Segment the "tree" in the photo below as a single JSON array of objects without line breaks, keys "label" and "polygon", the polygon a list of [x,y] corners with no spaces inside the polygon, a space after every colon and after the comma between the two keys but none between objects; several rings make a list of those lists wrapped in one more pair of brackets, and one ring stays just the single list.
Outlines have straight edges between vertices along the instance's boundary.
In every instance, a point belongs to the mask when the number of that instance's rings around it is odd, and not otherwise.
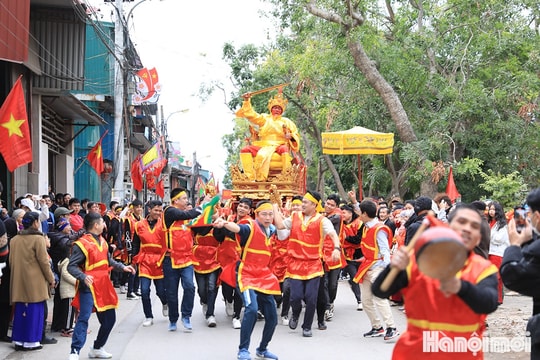
[{"label": "tree", "polygon": [[326,182],[341,193],[356,183],[353,158],[322,156],[320,138],[321,131],[343,130],[356,125],[397,134],[394,155],[385,157],[368,157],[363,172],[368,174],[369,194],[432,195],[444,184],[431,181],[432,163],[454,164],[456,179],[464,200],[474,200],[487,192],[479,187],[482,177],[471,178],[459,169],[460,159],[482,159],[482,171],[505,174],[518,170],[528,184],[535,184],[540,161],[537,155],[539,130],[536,123],[540,90],[540,64],[537,10],[534,2],[493,0],[477,3],[464,0],[423,2],[419,1],[385,2],[381,9],[379,1],[303,1],[273,0],[275,17],[284,31],[270,47],[259,47],[256,56],[246,57],[242,53],[254,54],[244,49],[228,58],[233,69],[233,76],[241,92],[289,81],[296,86],[285,91],[290,103],[287,113],[307,136],[306,157],[315,166],[322,157],[324,166],[311,167],[309,173],[322,180],[317,182],[321,188]]}]

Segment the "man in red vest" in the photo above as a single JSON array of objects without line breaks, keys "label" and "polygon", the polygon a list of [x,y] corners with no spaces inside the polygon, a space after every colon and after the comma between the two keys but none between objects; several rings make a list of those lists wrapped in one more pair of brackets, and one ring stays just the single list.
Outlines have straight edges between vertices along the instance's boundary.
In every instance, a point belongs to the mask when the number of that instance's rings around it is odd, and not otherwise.
[{"label": "man in red vest", "polygon": [[219,218],[213,225],[218,228],[224,228],[235,233],[242,249],[241,260],[237,268],[237,281],[245,307],[240,332],[240,343],[237,360],[252,360],[249,351],[250,338],[257,321],[257,313],[259,309],[264,316],[265,324],[260,345],[256,350],[257,359],[278,359],[278,357],[267,349],[268,344],[271,340],[277,324],[277,313],[274,295],[279,295],[281,292],[278,280],[269,267],[271,254],[271,239],[275,234],[276,229],[273,224],[274,212],[272,204],[267,201],[261,201],[255,210],[256,217],[255,221],[249,217],[245,217],[236,223]]},{"label": "man in red vest", "polygon": [[164,316],[168,316],[168,311],[167,298],[165,290],[163,270],[158,264],[163,252],[162,247],[163,232],[162,228],[161,219],[163,210],[161,201],[157,200],[152,200],[148,202],[149,213],[147,217],[137,222],[133,222],[133,263],[138,265],[139,277],[141,288],[142,302],[145,319],[142,325],[146,327],[153,325],[153,316],[150,292],[151,284],[153,280],[157,295],[162,304],[162,311]]},{"label": "man in red vest", "polygon": [[[394,320],[388,299],[378,297],[373,295],[371,288],[374,281],[390,262],[390,244],[392,240],[392,234],[390,228],[382,223],[377,218],[377,204],[370,200],[365,200],[360,203],[360,218],[364,224],[364,234],[360,245],[364,258],[353,281],[360,283],[361,297],[363,308],[371,323],[372,329],[364,334],[364,337],[377,337],[384,336],[384,340],[390,340],[400,335],[396,329]],[[378,312],[386,326],[386,333],[383,327]]]},{"label": "man in red vest", "polygon": [[188,208],[189,202],[188,196],[185,190],[181,188],[176,188],[171,191],[171,205],[166,207],[163,212],[162,223],[164,234],[162,244],[163,257],[158,264],[162,265],[167,296],[169,323],[168,331],[177,331],[177,321],[179,317],[178,306],[178,294],[179,284],[181,279],[183,291],[181,307],[181,320],[185,332],[192,332],[191,317],[194,303],[195,291],[193,266],[194,262],[192,249],[193,245],[193,240],[190,228],[187,226],[190,220],[195,218],[202,213],[201,207]]},{"label": "man in red vest", "polygon": [[78,287],[73,306],[79,309],[79,314],[72,337],[70,360],[79,360],[79,353],[86,341],[88,325],[88,321],[94,309],[97,313],[100,326],[96,339],[88,355],[89,358],[97,358],[104,359],[111,358],[112,354],[105,351],[104,346],[114,325],[116,318],[115,310],[118,306],[118,297],[109,277],[109,266],[119,271],[135,273],[135,269],[131,265],[127,266],[114,260],[108,250],[108,245],[101,235],[104,227],[104,222],[100,214],[90,213],[85,216],[84,227],[87,232],[74,243],[68,266],[69,273],[78,280]]},{"label": "man in red vest", "polygon": [[302,212],[293,212],[289,218],[283,219],[278,204],[274,204],[275,224],[278,229],[290,229],[290,234],[288,246],[289,262],[286,275],[290,280],[290,303],[292,310],[292,317],[289,321],[289,328],[296,329],[302,308],[302,299],[306,305],[304,320],[302,326],[304,337],[312,337],[311,329],[316,308],[319,286],[324,271],[322,261],[322,248],[325,237],[329,236],[335,245],[330,259],[337,262],[342,254],[340,240],[330,220],[319,213],[324,210],[321,203],[321,196],[317,192],[307,191],[302,200]]},{"label": "man in red vest", "polygon": [[[474,253],[474,249],[481,241],[482,216],[475,208],[468,205],[459,205],[448,217],[449,225],[457,239],[462,240],[470,255],[461,270],[453,277],[444,281],[430,278],[419,271],[415,256],[411,256],[403,246],[392,255],[391,266],[402,270],[387,291],[383,292],[380,287],[390,270],[390,266],[385,269],[373,285],[374,295],[385,297],[401,290],[405,299],[405,306],[408,325],[407,330],[400,338],[395,346],[392,359],[396,360],[409,359],[483,359],[482,344],[486,316],[497,309],[498,301],[498,292],[497,269],[491,262]],[[471,344],[479,344],[479,348],[472,349]],[[459,348],[458,343],[466,344],[464,348]]]}]

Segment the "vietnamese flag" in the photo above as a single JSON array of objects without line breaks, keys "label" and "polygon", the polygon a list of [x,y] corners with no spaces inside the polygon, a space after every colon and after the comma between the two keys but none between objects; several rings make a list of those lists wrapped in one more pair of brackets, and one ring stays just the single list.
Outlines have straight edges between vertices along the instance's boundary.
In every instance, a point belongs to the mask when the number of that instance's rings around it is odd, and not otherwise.
[{"label": "vietnamese flag", "polygon": [[0,151],[6,163],[8,169],[11,173],[17,168],[25,164],[32,162],[32,152],[30,134],[23,89],[22,86],[21,77],[19,77],[0,109],[0,139]]},{"label": "vietnamese flag", "polygon": [[455,204],[456,200],[461,198],[461,196],[455,184],[454,180],[452,167],[450,167],[448,178],[448,181],[446,189],[446,193],[448,196],[452,201]]},{"label": "vietnamese flag", "polygon": [[104,166],[102,152],[102,145],[101,147],[103,137],[107,134],[108,130],[101,136],[101,137],[94,147],[91,149],[87,156],[89,163],[95,170],[98,175],[101,175],[104,169]]}]

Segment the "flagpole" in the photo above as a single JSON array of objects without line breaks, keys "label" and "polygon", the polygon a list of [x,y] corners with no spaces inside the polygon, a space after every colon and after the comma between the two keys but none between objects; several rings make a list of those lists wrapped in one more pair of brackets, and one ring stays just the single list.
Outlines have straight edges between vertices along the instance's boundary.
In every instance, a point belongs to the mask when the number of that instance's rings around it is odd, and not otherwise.
[{"label": "flagpole", "polygon": [[88,162],[87,157],[83,157],[82,159],[83,159],[81,163],[74,171],[74,175],[76,175],[82,166],[87,160]]}]

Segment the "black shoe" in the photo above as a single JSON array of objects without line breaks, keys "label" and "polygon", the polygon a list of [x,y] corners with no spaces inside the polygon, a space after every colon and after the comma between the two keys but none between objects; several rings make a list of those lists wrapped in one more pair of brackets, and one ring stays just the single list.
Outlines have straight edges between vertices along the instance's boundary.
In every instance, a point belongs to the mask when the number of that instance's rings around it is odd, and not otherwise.
[{"label": "black shoe", "polygon": [[303,337],[312,337],[312,330],[310,329],[303,329]]},{"label": "black shoe", "polygon": [[41,344],[47,345],[52,344],[57,344],[58,340],[54,338],[48,337],[43,337],[41,341]]},{"label": "black shoe", "polygon": [[327,325],[323,322],[324,323],[318,323],[318,329],[321,330],[325,330],[327,329]]},{"label": "black shoe", "polygon": [[260,321],[265,319],[265,318],[261,311],[258,311],[257,314],[257,320]]},{"label": "black shoe", "polygon": [[364,337],[379,337],[384,336],[385,332],[383,328],[384,327],[381,327],[377,329],[376,328],[372,328],[369,332],[363,334]]},{"label": "black shoe", "polygon": [[5,336],[1,338],[0,339],[1,342],[5,342],[10,343],[12,342],[11,337],[10,337],[6,335],[7,336]]},{"label": "black shoe", "polygon": [[293,316],[290,320],[289,323],[289,328],[293,330],[295,330],[297,327],[298,323],[298,319]]},{"label": "black shoe", "polygon": [[15,345],[15,350],[18,351],[28,351],[39,350],[43,348],[42,344],[34,347],[25,347],[21,345]]}]

